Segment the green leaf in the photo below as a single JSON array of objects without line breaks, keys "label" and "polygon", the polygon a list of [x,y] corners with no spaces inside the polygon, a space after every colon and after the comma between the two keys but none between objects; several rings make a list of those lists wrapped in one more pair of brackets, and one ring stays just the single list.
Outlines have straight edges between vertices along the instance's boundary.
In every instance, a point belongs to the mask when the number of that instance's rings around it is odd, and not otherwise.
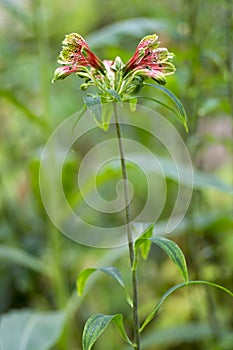
[{"label": "green leaf", "polygon": [[107,274],[113,278],[119,283],[121,287],[125,288],[122,277],[121,272],[116,268],[112,266],[107,266],[109,267],[102,267],[97,270],[99,270]]},{"label": "green leaf", "polygon": [[114,98],[115,101],[120,102],[121,101],[121,97],[120,96],[116,91],[112,89],[108,89],[107,91],[108,91],[110,95]]},{"label": "green leaf", "polygon": [[[140,250],[142,258],[145,260],[146,260],[148,256],[150,251],[151,245],[152,242],[149,240],[145,240],[143,244],[140,246]],[[148,236],[149,238],[152,234],[152,231],[150,232],[148,232]]]},{"label": "green leaf", "polygon": [[102,123],[103,125],[102,118],[102,108],[100,96],[95,96],[88,94],[83,97],[84,104],[86,105],[90,113],[94,119],[98,126],[102,128]]},{"label": "green leaf", "polygon": [[174,102],[178,109],[179,113],[176,113],[179,119],[182,123],[185,128],[185,129],[188,133],[187,118],[186,113],[184,108],[181,102],[171,91],[160,85],[151,83],[144,83],[145,86],[150,86],[155,88],[163,92],[168,96],[170,97],[173,102]]},{"label": "green leaf", "polygon": [[167,291],[160,299],[156,305],[148,315],[142,325],[140,329],[140,332],[142,332],[145,327],[154,317],[164,302],[171,294],[180,289],[187,286],[194,285],[206,285],[210,286],[215,287],[222,290],[227,293],[233,297],[233,293],[231,291],[224,287],[207,281],[202,281],[199,280],[195,281],[190,281],[181,283],[174,286]]},{"label": "green leaf", "polygon": [[82,344],[83,350],[90,350],[94,344],[107,327],[110,323],[112,321],[114,322],[120,334],[126,342],[132,345],[132,343],[128,337],[124,328],[123,321],[123,316],[120,314],[111,315],[97,314],[93,314],[87,321],[84,328],[82,339]]},{"label": "green leaf", "polygon": [[136,111],[137,103],[138,100],[137,97],[133,97],[135,98],[130,98],[129,101],[130,110],[133,112],[135,112]]},{"label": "green leaf", "polygon": [[94,272],[98,269],[95,268],[87,268],[80,272],[78,277],[76,281],[76,285],[78,294],[80,296],[82,295],[87,281],[90,276]]},{"label": "green leaf", "polygon": [[181,250],[177,244],[171,240],[168,239],[160,236],[156,237],[154,237],[150,238],[152,242],[159,246],[159,247],[165,251],[165,252],[171,259],[175,264],[183,277],[184,281],[188,282],[188,274],[186,262],[185,258]]},{"label": "green leaf", "polygon": [[7,245],[1,244],[0,247],[0,261],[2,260],[11,263],[16,264],[43,274],[50,275],[51,271],[47,265],[41,260],[28,253],[21,249],[15,247],[11,247]]},{"label": "green leaf", "polygon": [[126,298],[126,299],[130,306],[132,306],[132,301],[125,288],[121,273],[118,269],[112,266],[106,266],[108,267],[92,268],[88,268],[80,272],[80,273],[77,279],[76,283],[78,294],[80,297],[82,295],[87,281],[90,276],[96,271],[101,271],[110,276],[123,288]]},{"label": "green leaf", "polygon": [[109,127],[109,125],[113,112],[113,108],[112,103],[108,102],[106,103],[102,103],[102,127],[104,131],[107,131]]},{"label": "green leaf", "polygon": [[6,350],[11,350],[15,349],[20,350],[48,350],[55,345],[63,330],[65,319],[65,314],[59,311],[39,312],[33,312],[30,310],[22,310],[18,311],[11,311],[1,316],[0,329],[0,348]]},{"label": "green leaf", "polygon": [[[66,305],[65,311],[66,311],[67,318],[72,318],[79,309],[81,307],[84,297],[86,297],[87,293],[92,291],[94,283],[99,279],[100,275],[101,274],[97,274],[91,278],[88,284],[85,288],[86,294],[81,298],[77,298],[77,291],[74,291],[71,295]],[[124,254],[128,251],[126,246],[121,249],[120,249],[112,251],[106,251],[106,252],[102,258],[100,259],[100,263],[104,264],[103,265],[112,263],[119,259]]]},{"label": "green leaf", "polygon": [[[139,247],[140,248],[143,259],[146,259],[149,253],[151,245],[151,241],[149,239],[152,235],[155,224],[153,223],[154,224],[150,224],[142,233],[139,238],[135,241],[134,246],[134,260],[133,264],[132,269],[134,272],[137,268],[137,264],[138,254]],[[146,246],[143,248],[144,244]]]},{"label": "green leaf", "polygon": [[83,350],[90,350],[99,337],[104,331],[108,325],[111,321],[113,317],[112,315],[109,316],[101,314],[93,314],[87,321],[85,325],[82,337],[82,346]]},{"label": "green leaf", "polygon": [[122,314],[116,314],[113,319],[112,319],[118,330],[120,335],[121,335],[121,336],[128,344],[133,345],[133,344],[130,339],[129,339],[125,330],[123,322],[123,318]]},{"label": "green leaf", "polygon": [[146,260],[148,256],[150,250],[151,244],[152,243],[150,239],[149,241],[147,238],[151,238],[153,233],[153,230],[155,225],[154,223],[150,225],[149,226],[144,232],[141,237],[141,239],[145,239],[144,243],[142,244],[140,244],[140,249],[141,255],[144,260]]},{"label": "green leaf", "polygon": [[153,98],[145,96],[138,96],[138,98],[140,98],[150,100],[159,104],[165,107],[170,110],[175,114],[178,115],[177,111],[164,102],[158,99]]}]

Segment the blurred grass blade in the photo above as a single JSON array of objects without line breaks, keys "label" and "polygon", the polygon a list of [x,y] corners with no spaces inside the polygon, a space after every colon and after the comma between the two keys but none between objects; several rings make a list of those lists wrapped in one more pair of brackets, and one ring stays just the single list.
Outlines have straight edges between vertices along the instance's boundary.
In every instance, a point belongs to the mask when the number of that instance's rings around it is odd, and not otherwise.
[{"label": "blurred grass blade", "polygon": [[21,249],[1,244],[0,247],[0,260],[19,265],[24,267],[46,275],[50,275],[50,270],[48,266],[40,259],[35,257]]},{"label": "blurred grass blade", "polygon": [[73,126],[72,130],[74,133],[75,128],[77,124],[80,120],[84,114],[87,108],[87,107],[85,104],[83,107],[78,114],[78,115]]},{"label": "blurred grass blade", "polygon": [[163,237],[159,236],[160,237],[154,237],[150,238],[150,240],[164,250],[164,251],[171,259],[177,267],[183,277],[184,281],[188,282],[188,274],[186,261],[184,256],[181,250],[177,244],[173,241]]},{"label": "blurred grass blade", "polygon": [[188,186],[192,186],[199,189],[215,189],[219,191],[228,193],[229,194],[233,194],[233,186],[222,181],[216,177],[211,174],[197,169],[193,169],[193,181],[190,177],[190,170],[187,166],[183,164],[179,164],[180,171],[178,177],[177,166],[174,161],[168,158],[156,156],[160,165],[166,177],[178,182],[183,185]]},{"label": "blurred grass blade", "polygon": [[148,315],[140,328],[140,332],[144,331],[143,330],[154,317],[164,302],[171,294],[180,289],[187,286],[194,285],[206,285],[210,286],[215,287],[225,292],[231,296],[233,297],[233,293],[231,291],[224,287],[211,282],[198,280],[190,281],[181,283],[174,286],[167,291],[160,299],[156,305]]},{"label": "blurred grass blade", "polygon": [[[205,340],[213,336],[213,332],[211,328],[208,324],[204,323],[195,322],[189,323],[186,322],[185,324],[181,324],[173,326],[168,326],[164,328],[156,329],[156,333],[153,329],[151,331],[147,331],[143,337],[142,342],[142,349],[152,349],[156,346],[161,346],[163,349],[165,345],[167,349],[172,348],[175,343],[177,347],[186,346],[183,344],[190,343],[192,344],[187,348],[192,349],[193,342],[200,342],[201,340]],[[126,350],[125,348],[121,350]]]},{"label": "blurred grass blade", "polygon": [[11,92],[6,90],[0,89],[0,96],[1,96],[8,100],[8,102],[9,102],[20,110],[24,115],[26,117],[31,121],[37,124],[38,126],[43,127],[45,128],[47,125],[46,121],[33,113],[26,105],[22,102]]},{"label": "blurred grass blade", "polygon": [[15,349],[20,350],[48,350],[55,345],[63,330],[65,319],[65,314],[59,311],[37,312],[33,312],[28,309],[27,310],[11,311],[1,316],[0,331],[0,348],[6,350],[11,350]]},{"label": "blurred grass blade", "polygon": [[1,0],[1,4],[13,15],[15,16],[15,18],[19,20],[30,28],[28,29],[32,30],[32,18],[29,14],[26,14],[25,9],[25,7],[20,8],[19,2],[16,6],[16,2],[12,0]]},{"label": "blurred grass blade", "polygon": [[[233,194],[233,188],[230,184],[225,183],[216,177],[211,174],[203,172],[199,170],[194,169],[193,180],[190,176],[190,168],[183,164],[179,164],[179,170],[180,168],[179,175],[177,171],[177,166],[174,161],[168,158],[157,156],[156,157],[165,177],[174,181],[178,182],[182,185],[192,187],[199,189],[212,189],[230,194]],[[121,175],[121,166],[116,162],[110,162],[104,166],[104,170],[99,172],[97,177],[98,187],[104,185],[110,179]],[[72,200],[72,206],[78,205],[81,198],[80,193],[77,193]],[[156,170],[154,164],[151,164],[151,160],[149,158],[147,165],[147,169],[155,172]],[[87,185],[87,192],[92,190],[94,181],[94,174],[93,177]],[[132,162],[126,165],[134,170],[135,166]],[[145,155],[143,153],[144,161],[146,161]],[[132,157],[136,157],[134,153],[132,153]],[[112,104],[102,104],[110,106]],[[131,156],[130,152],[129,154],[130,158]],[[157,170],[160,171],[160,168]]]},{"label": "blurred grass blade", "polygon": [[91,350],[94,344],[107,327],[110,323],[112,321],[114,322],[120,334],[126,342],[132,345],[132,343],[128,337],[125,330],[123,323],[123,318],[121,314],[110,315],[98,314],[93,314],[87,321],[84,328],[82,339],[82,344],[83,350]]},{"label": "blurred grass blade", "polygon": [[216,177],[209,173],[194,169],[194,179],[193,177],[194,182],[194,186],[195,188],[206,189],[210,189],[212,188],[222,192],[225,192],[229,194],[233,194],[233,186],[222,181]]},{"label": "blurred grass blade", "polygon": [[91,47],[93,48],[109,45],[115,45],[120,44],[121,41],[125,40],[125,36],[129,37],[129,36],[140,39],[149,33],[160,32],[166,33],[173,34],[174,24],[171,20],[163,19],[154,19],[140,17],[119,21],[113,24],[104,27],[96,31],[88,36],[87,40]]},{"label": "blurred grass blade", "polygon": [[150,86],[155,88],[165,93],[174,103],[178,109],[179,113],[176,113],[177,116],[182,123],[185,128],[186,132],[188,132],[187,119],[186,113],[184,108],[181,102],[171,91],[160,85],[151,83],[144,83],[145,86]]}]

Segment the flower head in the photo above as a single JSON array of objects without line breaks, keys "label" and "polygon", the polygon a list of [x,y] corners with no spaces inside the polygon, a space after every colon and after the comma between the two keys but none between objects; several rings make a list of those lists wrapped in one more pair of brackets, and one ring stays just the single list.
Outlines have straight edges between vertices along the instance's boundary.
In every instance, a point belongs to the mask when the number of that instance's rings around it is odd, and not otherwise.
[{"label": "flower head", "polygon": [[58,63],[63,65],[55,70],[54,75],[53,82],[63,79],[73,73],[86,80],[81,86],[82,89],[86,89],[92,85],[96,86],[107,100],[113,97],[110,91],[114,90],[122,100],[126,100],[138,91],[142,86],[143,81],[147,78],[151,78],[160,84],[165,84],[166,80],[165,76],[174,73],[175,67],[172,62],[174,55],[165,48],[160,48],[157,34],[144,37],[137,46],[135,53],[125,65],[122,61],[120,57],[116,57],[113,61],[106,60],[102,61],[91,51],[86,41],[77,32],[66,35],[62,43],[62,50],[58,58]]},{"label": "flower head", "polygon": [[143,38],[138,45],[135,53],[132,57],[126,64],[124,70],[124,75],[130,74],[150,77],[157,81],[160,84],[165,84],[166,80],[165,75],[171,74],[175,72],[175,66],[171,62],[175,54],[168,52],[167,48],[159,48],[160,43],[157,40],[158,36],[155,34]]},{"label": "flower head", "polygon": [[82,37],[82,36],[76,33],[72,33],[64,37],[66,38],[62,41],[63,46],[58,58],[58,63],[62,64],[63,66],[55,70],[53,81],[54,83],[56,80],[63,79],[73,73],[77,73],[83,71],[83,67],[91,67],[98,70],[102,71],[104,70],[104,66],[101,60],[93,53],[91,51],[86,41]]}]

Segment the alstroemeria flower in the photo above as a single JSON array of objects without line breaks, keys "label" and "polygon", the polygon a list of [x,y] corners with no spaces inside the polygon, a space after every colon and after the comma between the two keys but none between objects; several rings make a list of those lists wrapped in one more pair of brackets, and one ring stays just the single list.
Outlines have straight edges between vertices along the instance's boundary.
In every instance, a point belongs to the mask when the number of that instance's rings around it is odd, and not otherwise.
[{"label": "alstroemeria flower", "polygon": [[102,61],[91,51],[87,43],[79,34],[73,33],[66,35],[62,43],[63,45],[57,62],[63,65],[55,70],[54,75],[53,82],[63,79],[74,73],[86,81],[81,85],[81,89],[86,89],[90,86],[95,86],[101,91],[102,97],[106,100],[111,100],[113,96],[111,92],[114,90],[122,100],[126,100],[138,91],[143,85],[143,81],[147,78],[152,78],[160,84],[166,84],[165,76],[174,73],[175,67],[171,62],[174,55],[165,48],[159,48],[158,36],[156,34],[147,36],[141,40],[136,49],[135,53],[125,65],[122,61],[120,57],[116,57],[113,61],[106,60]]},{"label": "alstroemeria flower", "polygon": [[56,69],[54,74],[53,83],[57,80],[62,79],[73,73],[77,73],[83,71],[82,67],[91,67],[97,70],[103,71],[105,68],[102,62],[90,49],[86,41],[79,34],[75,33],[70,34],[65,36],[65,38],[62,43],[63,45],[62,50],[58,58],[58,63],[63,64],[63,66]]},{"label": "alstroemeria flower", "polygon": [[167,48],[159,48],[158,36],[155,34],[153,35],[147,36],[141,40],[136,49],[136,51],[132,58],[126,63],[124,70],[124,75],[131,74],[151,77],[155,80],[160,84],[165,84],[166,80],[165,75],[171,74],[175,72],[175,66],[171,62],[175,54],[168,52]]}]

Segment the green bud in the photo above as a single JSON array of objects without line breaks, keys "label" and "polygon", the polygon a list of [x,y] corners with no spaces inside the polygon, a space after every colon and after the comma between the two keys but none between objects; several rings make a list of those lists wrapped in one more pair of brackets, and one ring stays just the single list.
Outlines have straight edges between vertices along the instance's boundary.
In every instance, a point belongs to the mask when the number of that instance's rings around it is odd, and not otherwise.
[{"label": "green bud", "polygon": [[112,65],[111,64],[111,69],[114,71],[118,71],[123,69],[125,65],[124,64],[119,56],[117,56],[114,61]]}]

